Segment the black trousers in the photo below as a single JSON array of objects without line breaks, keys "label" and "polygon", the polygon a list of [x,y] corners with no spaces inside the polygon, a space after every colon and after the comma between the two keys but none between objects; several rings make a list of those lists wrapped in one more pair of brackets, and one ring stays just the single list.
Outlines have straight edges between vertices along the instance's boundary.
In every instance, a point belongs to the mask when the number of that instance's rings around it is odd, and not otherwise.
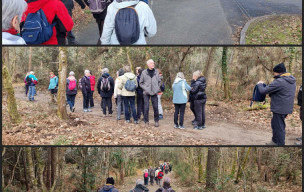
[{"label": "black trousers", "polygon": [[196,120],[196,115],[194,107],[195,105],[194,104],[194,100],[191,100],[190,103],[190,109],[194,115],[194,120]]},{"label": "black trousers", "polygon": [[154,183],[154,176],[150,176],[150,182],[152,186]]},{"label": "black trousers", "polygon": [[178,125],[178,115],[180,115],[179,121],[179,125],[182,126],[184,125],[184,116],[185,112],[186,104],[174,104],[175,108],[174,117],[174,124]]},{"label": "black trousers", "polygon": [[144,111],[144,99],[143,94],[137,94],[137,118],[139,121],[142,113],[143,115]]},{"label": "black trousers", "polygon": [[285,145],[285,129],[286,125],[285,122],[285,118],[288,116],[285,114],[281,114],[273,113],[273,117],[271,121],[272,130],[273,134],[272,141],[278,145],[281,146]]},{"label": "black trousers", "polygon": [[157,122],[159,121],[159,117],[158,104],[158,98],[157,94],[152,96],[148,95],[144,95],[144,123],[149,122],[149,104],[150,98],[151,98],[154,114],[154,121]]},{"label": "black trousers", "polygon": [[90,95],[89,93],[84,93],[83,91],[82,95],[83,93],[83,109],[88,109],[89,105],[89,101]]},{"label": "black trousers", "polygon": [[196,116],[196,120],[195,120],[198,124],[196,125],[200,126],[204,126],[205,124],[205,108],[206,100],[195,100],[194,103],[194,108]]},{"label": "black trousers", "polygon": [[97,45],[101,45],[101,40],[100,39],[102,35],[103,30],[104,20],[96,20],[97,26],[98,24],[99,34],[99,38],[97,44]]},{"label": "black trousers", "polygon": [[90,92],[89,105],[90,107],[94,107],[94,101],[93,97],[94,91],[92,91]]},{"label": "black trousers", "polygon": [[27,85],[25,85],[25,93],[27,97],[27,95],[29,90],[29,86]]},{"label": "black trousers", "polygon": [[110,115],[111,114],[113,113],[112,108],[112,98],[110,97],[102,97],[101,105],[103,110],[103,114],[106,115],[107,107]]}]

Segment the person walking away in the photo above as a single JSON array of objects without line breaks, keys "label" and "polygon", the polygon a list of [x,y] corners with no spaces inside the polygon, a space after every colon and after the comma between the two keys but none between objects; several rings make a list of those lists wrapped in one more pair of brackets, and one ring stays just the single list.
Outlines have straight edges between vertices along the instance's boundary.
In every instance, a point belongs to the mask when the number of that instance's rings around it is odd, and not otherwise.
[{"label": "person walking away", "polygon": [[156,191],[157,192],[166,192],[164,191],[169,192],[175,192],[175,190],[173,190],[170,184],[171,181],[169,177],[165,177],[163,182],[163,186]]},{"label": "person walking away", "polygon": [[[62,1],[56,0],[27,0],[28,5],[28,9],[25,11],[24,16],[21,23],[21,34],[23,38],[27,44],[56,45],[65,45],[67,32],[71,31],[73,27],[74,23],[65,6]],[[38,21],[33,19],[32,21],[33,17],[27,17],[30,15],[34,15],[38,13],[42,14],[40,15],[45,15],[48,24],[51,30],[43,30],[44,33],[40,32],[40,23],[45,20]],[[33,35],[37,35],[37,33],[40,34],[40,37],[46,37],[44,38],[36,38],[32,39]],[[37,27],[37,30],[32,30],[33,27]],[[33,22],[34,23],[37,23],[37,26],[33,26]]]},{"label": "person walking away", "polygon": [[164,175],[163,171],[161,170],[159,170],[157,177],[158,175],[158,183],[160,187],[161,187],[163,183],[162,183]]},{"label": "person walking away", "polygon": [[153,37],[157,31],[157,27],[155,18],[153,13],[148,4],[144,2],[137,0],[114,0],[108,7],[107,13],[104,24],[103,32],[101,38],[101,43],[105,45],[129,45],[133,44],[140,45],[145,45],[146,41],[145,37]]},{"label": "person walking away", "polygon": [[144,186],[144,181],[142,179],[138,179],[136,182],[136,185],[134,189],[130,190],[130,192],[149,192],[149,189],[148,188]]},{"label": "person walking away", "polygon": [[102,74],[98,81],[97,87],[98,91],[98,92],[102,98],[101,105],[103,113],[103,117],[106,117],[107,113],[107,108],[108,110],[110,118],[111,117],[113,112],[112,109],[112,98],[114,91],[114,81],[112,77],[110,76],[108,68],[104,68],[102,71]]},{"label": "person walking away", "polygon": [[77,93],[77,81],[75,77],[75,74],[72,70],[69,74],[69,76],[66,80],[66,92],[67,102],[70,108],[70,111],[73,112],[75,111],[75,100]]},{"label": "person walking away", "polygon": [[[190,109],[192,112],[194,116],[194,120],[192,120],[192,125],[197,125],[196,118],[196,116],[194,108],[194,93],[193,95],[190,91],[189,97]],[[192,79],[191,82],[190,86],[191,88],[194,87],[195,81],[196,80]]]},{"label": "person walking away", "polygon": [[80,83],[81,83],[83,98],[83,108],[84,112],[92,112],[90,108],[89,110],[89,104],[91,89],[90,81],[89,76],[90,76],[90,72],[89,70],[85,70],[84,75],[81,79]]},{"label": "person walking away", "polygon": [[122,90],[118,88],[118,85],[121,84],[121,76],[125,75],[124,74],[124,70],[123,69],[119,69],[117,72],[117,77],[115,81],[114,90],[114,97],[116,101],[117,109],[117,114],[116,121],[121,120],[121,114],[124,113],[124,107],[123,98],[121,94]]},{"label": "person walking away", "polygon": [[26,11],[27,7],[27,3],[23,0],[2,0],[2,45],[25,45],[26,43],[22,37],[20,37],[20,25],[23,14]]},{"label": "person walking away", "polygon": [[194,108],[196,116],[196,120],[194,121],[198,124],[194,126],[194,129],[201,130],[205,128],[206,128],[205,123],[205,106],[207,98],[205,93],[206,85],[206,80],[202,75],[201,71],[195,71],[193,74],[193,78],[195,81],[192,88],[191,88],[190,92],[193,96],[194,102]]},{"label": "person walking away", "polygon": [[143,90],[144,100],[144,121],[146,126],[149,126],[149,102],[151,97],[154,114],[155,127],[159,127],[159,119],[158,102],[158,98],[157,94],[160,90],[161,80],[159,76],[158,70],[155,69],[155,65],[153,60],[151,59],[147,61],[147,63],[148,69],[144,70],[141,75],[140,82],[140,86]]},{"label": "person walking away", "polygon": [[57,102],[57,98],[58,84],[58,78],[59,77],[55,76],[54,72],[50,72],[50,81],[49,85],[48,90],[50,90],[51,96],[51,101],[53,102]]},{"label": "person walking away", "polygon": [[128,124],[130,121],[130,111],[128,110],[131,106],[131,110],[134,121],[134,124],[138,124],[138,122],[135,105],[135,97],[136,93],[135,92],[138,85],[137,82],[135,74],[132,73],[131,70],[130,66],[124,66],[124,72],[125,72],[123,76],[121,76],[121,81],[119,81],[118,89],[122,90],[121,91],[121,94],[123,98],[125,111],[125,119]]},{"label": "person walking away", "polygon": [[[175,107],[174,118],[174,128],[185,129],[184,124],[184,116],[185,112],[186,104],[188,100],[187,95],[187,91],[189,91],[192,89],[191,88],[187,83],[185,79],[184,75],[182,72],[178,72],[180,73],[177,73],[175,80],[172,86],[173,94],[173,102]],[[178,122],[178,117],[180,114],[179,123]]]},{"label": "person walking away", "polygon": [[144,105],[143,90],[140,86],[140,84],[139,86],[141,76],[143,69],[142,71],[141,67],[137,67],[136,70],[137,75],[137,79],[138,87],[136,89],[136,94],[137,98],[136,96],[137,102],[137,118],[139,122],[141,118],[141,114],[145,113],[144,112]]},{"label": "person walking away", "polygon": [[97,45],[101,45],[101,41],[100,39],[103,32],[105,18],[106,18],[108,6],[114,1],[112,0],[97,0],[93,1],[89,0],[84,0],[84,1],[88,7],[89,7],[92,14],[95,19],[98,26],[99,31],[98,42],[97,40]]},{"label": "person walking away", "polygon": [[91,89],[89,103],[89,108],[94,108],[94,100],[93,95],[94,97],[95,83],[96,85],[95,77],[90,70],[90,81]]},{"label": "person walking away", "polygon": [[145,168],[143,176],[144,178],[144,185],[147,186],[148,184],[149,176],[147,168],[146,170]]},{"label": "person walking away", "polygon": [[34,74],[34,73],[35,72],[31,71],[29,76],[28,76],[26,81],[28,82],[29,88],[29,97],[28,95],[29,101],[35,101],[34,97],[36,92],[36,87],[35,87],[38,82],[38,80]]},{"label": "person walking away", "polygon": [[[302,84],[299,90],[297,100],[298,98],[298,106],[300,106],[300,117],[301,121],[303,121],[303,117],[302,104]],[[297,138],[295,139],[299,141],[299,142],[294,143],[297,145],[302,145],[302,137]]]},{"label": "person walking away", "polygon": [[116,188],[115,187],[114,185],[115,183],[114,179],[111,177],[110,177],[106,179],[106,186],[105,184],[102,188],[98,189],[98,191],[96,192],[118,192],[120,191]]},{"label": "person walking away", "polygon": [[28,77],[30,73],[28,72],[25,77],[24,79],[25,87],[25,97],[27,97],[29,89],[29,83],[27,81],[27,77]]},{"label": "person walking away", "polygon": [[163,110],[161,100],[161,96],[162,98],[163,93],[165,90],[165,85],[163,81],[163,75],[160,69],[158,69],[159,75],[161,82],[160,91],[158,93],[158,103],[159,119],[162,120],[163,118]]},{"label": "person walking away", "polygon": [[158,179],[159,167],[156,167],[155,172],[155,181],[157,185],[159,185],[158,182],[159,184]]},{"label": "person walking away", "polygon": [[[66,0],[62,0],[62,1],[67,9],[69,14],[71,17],[72,18],[73,11],[74,7],[74,0]],[[68,46],[69,45],[76,45],[78,44],[74,35],[72,31],[72,30],[67,33]],[[79,5],[80,5],[81,9],[85,9],[86,5],[85,4],[82,0],[75,0]]]},{"label": "person walking away", "polygon": [[284,63],[280,63],[273,68],[274,76],[274,81],[267,86],[263,88],[263,81],[258,82],[257,86],[261,94],[269,94],[271,101],[271,111],[273,115],[271,123],[273,135],[272,137],[272,141],[265,144],[272,145],[285,146],[285,126],[286,128],[285,119],[288,114],[292,114],[293,110],[294,102],[296,87],[296,79],[289,72],[288,74]]},{"label": "person walking away", "polygon": [[155,170],[151,167],[150,167],[149,172],[150,182],[152,186],[154,183],[155,174]]}]

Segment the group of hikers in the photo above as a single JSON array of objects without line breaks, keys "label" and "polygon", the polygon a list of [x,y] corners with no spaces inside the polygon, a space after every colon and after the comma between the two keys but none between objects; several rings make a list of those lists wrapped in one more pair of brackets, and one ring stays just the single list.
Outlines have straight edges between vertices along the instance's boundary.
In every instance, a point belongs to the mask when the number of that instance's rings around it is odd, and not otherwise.
[{"label": "group of hikers", "polygon": [[[2,0],[2,44],[55,45],[73,45],[78,44],[72,31],[74,24],[72,17],[72,13],[74,8],[74,4],[73,0]],[[106,45],[113,44],[129,45],[134,44],[146,44],[145,38],[154,36],[157,31],[156,21],[153,13],[148,4],[148,0],[75,0],[83,10],[88,6],[98,26],[99,34],[96,34],[97,44],[102,44]]]},{"label": "group of hikers", "polygon": [[[165,177],[165,174],[167,174],[172,171],[172,166],[173,165],[168,162],[166,162],[155,168],[150,167],[149,169],[145,169],[143,175],[144,179],[137,179],[135,188],[131,189],[130,192],[147,192],[149,191],[148,187],[149,179],[152,187],[154,184],[154,179],[159,188],[155,191],[158,192],[175,192],[172,188],[170,182],[171,184],[171,181],[169,177]],[[108,177],[110,178],[107,178],[106,183],[104,186],[97,190],[97,192],[110,192],[108,191],[115,192],[119,192],[119,191],[114,185],[114,180],[112,177]]]}]

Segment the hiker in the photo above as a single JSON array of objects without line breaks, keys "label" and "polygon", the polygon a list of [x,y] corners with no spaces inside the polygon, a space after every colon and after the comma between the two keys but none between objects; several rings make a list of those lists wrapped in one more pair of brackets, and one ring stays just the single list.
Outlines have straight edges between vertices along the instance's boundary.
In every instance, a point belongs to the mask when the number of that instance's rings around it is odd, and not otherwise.
[{"label": "hiker", "polygon": [[121,82],[121,76],[125,75],[124,74],[124,70],[123,69],[119,69],[117,72],[117,77],[115,81],[114,92],[114,97],[116,101],[117,109],[117,115],[116,120],[121,120],[121,114],[124,113],[124,107],[123,98],[121,94],[122,90],[118,88],[118,86]]},{"label": "hiker", "polygon": [[[175,80],[172,86],[173,94],[173,102],[175,107],[174,118],[174,128],[185,129],[184,124],[184,116],[185,112],[186,104],[188,100],[187,95],[187,91],[189,91],[192,89],[191,88],[187,83],[185,79],[184,75],[182,72],[178,72],[180,73],[177,73]],[[178,115],[180,114],[179,125],[178,122]]]},{"label": "hiker", "polygon": [[285,119],[289,113],[290,115],[293,111],[294,100],[296,88],[296,80],[289,72],[288,74],[284,63],[280,63],[273,68],[274,77],[274,81],[266,87],[263,86],[264,81],[259,81],[257,85],[259,90],[261,94],[268,94],[271,98],[271,111],[273,115],[271,123],[273,135],[271,143],[265,143],[268,145],[276,145],[281,146],[285,145],[285,126],[286,128]]},{"label": "hiker", "polygon": [[66,80],[66,92],[67,102],[70,108],[70,111],[73,112],[75,111],[75,106],[74,108],[75,103],[75,99],[77,94],[77,81],[75,77],[75,74],[72,70],[69,74],[69,76]]},{"label": "hiker", "polygon": [[137,0],[114,0],[108,7],[107,13],[104,24],[103,31],[101,38],[101,43],[105,45],[113,44],[118,45],[128,45],[135,44],[140,45],[145,45],[146,43],[145,37],[151,37],[155,35],[157,30],[156,21],[152,11],[148,5],[144,2]]},{"label": "hiker", "polygon": [[[56,0],[25,0],[28,4],[28,8],[25,12],[21,24],[21,34],[26,43],[28,44],[57,45],[65,45],[67,32],[71,31],[73,27],[74,23],[65,6],[62,1]],[[41,28],[41,22],[48,24],[48,27],[44,28],[43,32],[40,32]],[[39,12],[43,16],[37,16]],[[31,38],[34,36],[38,36],[38,38]],[[37,20],[42,17],[42,20]],[[33,30],[34,27],[38,30]],[[31,15],[31,17],[28,16]]]},{"label": "hiker", "polygon": [[163,183],[162,184],[164,174],[162,170],[159,170],[157,177],[158,177],[158,185],[161,187]]},{"label": "hiker", "polygon": [[38,82],[38,80],[34,74],[34,73],[32,70],[29,75],[26,79],[27,82],[29,86],[29,96],[28,94],[29,101],[35,101],[34,97],[36,92],[36,88],[35,87]]},{"label": "hiker", "polygon": [[134,189],[130,190],[130,192],[149,192],[149,189],[148,188],[144,186],[144,181],[140,179],[139,179],[136,181],[136,185]]},{"label": "hiker", "polygon": [[161,98],[163,93],[165,89],[165,86],[163,80],[163,75],[160,69],[158,69],[159,75],[161,82],[161,84],[160,89],[158,93],[158,106],[159,116],[159,120],[162,120],[163,118],[163,110],[161,102]]},{"label": "hiker", "polygon": [[[62,1],[67,9],[69,14],[71,17],[72,19],[72,13],[74,12],[72,12],[74,8],[74,0],[66,0],[62,0]],[[67,34],[68,45],[76,45],[78,44],[74,35],[72,31],[69,31]],[[82,0],[75,0],[79,5],[80,5],[81,9],[85,9],[86,5],[85,4]]]},{"label": "hiker", "polygon": [[173,171],[172,170],[173,165],[170,163],[169,166],[169,172]]},{"label": "hiker", "polygon": [[169,172],[169,166],[166,162],[165,169],[165,174],[168,174]]},{"label": "hiker", "polygon": [[108,6],[114,1],[112,0],[99,0],[95,1],[85,0],[84,1],[90,9],[90,10],[94,17],[98,26],[99,31],[98,42],[97,40],[97,45],[101,45],[101,41],[100,39],[103,32],[105,18],[106,18]]},{"label": "hiker", "polygon": [[22,37],[20,37],[20,25],[23,14],[26,11],[27,7],[27,3],[23,0],[2,0],[2,44],[5,45],[25,45],[26,43]]},{"label": "hiker", "polygon": [[[190,110],[191,110],[194,116],[194,120],[192,120],[192,125],[196,125],[197,124],[196,121],[196,115],[194,107],[195,106],[194,103],[195,99],[194,101],[194,93],[193,95],[190,91],[189,96]],[[195,81],[196,80],[192,79],[191,82],[190,86],[191,88],[194,87]]]},{"label": "hiker", "polygon": [[26,98],[29,90],[29,85],[27,81],[27,77],[28,77],[30,73],[28,72],[25,77],[24,79],[25,87],[25,96]]},{"label": "hiker", "polygon": [[160,168],[158,167],[156,167],[155,172],[155,181],[158,186],[159,184],[158,175]]},{"label": "hiker", "polygon": [[175,192],[171,187],[170,182],[171,182],[169,177],[165,177],[163,182],[163,186],[156,191],[157,192],[162,192],[166,191],[171,192]]},{"label": "hiker", "polygon": [[143,176],[144,180],[144,185],[146,185],[147,187],[149,179],[149,174],[147,169],[145,169],[144,172]]},{"label": "hiker", "polygon": [[155,172],[155,171],[151,166],[149,170],[148,170],[149,172],[150,182],[152,186],[154,184]]},{"label": "hiker", "polygon": [[135,74],[132,73],[131,70],[130,66],[126,65],[128,66],[124,66],[124,72],[125,72],[123,76],[120,77],[121,81],[119,81],[118,89],[122,90],[121,91],[121,94],[123,98],[124,105],[125,111],[125,117],[126,123],[129,123],[130,121],[130,113],[129,108],[131,108],[132,115],[134,120],[134,124],[138,124],[139,123],[137,117],[135,105],[135,92],[138,85],[137,82]]},{"label": "hiker", "polygon": [[140,86],[139,84],[142,72],[143,71],[141,67],[136,67],[137,80],[138,86],[136,89],[136,96],[137,102],[136,100],[137,108],[137,117],[138,121],[140,121],[141,115],[142,114],[144,113],[144,105],[143,90]]},{"label": "hiker", "polygon": [[107,116],[111,117],[113,112],[112,109],[112,98],[114,91],[114,81],[112,77],[110,76],[108,68],[104,68],[103,70],[102,68],[102,74],[98,81],[97,87],[98,91],[98,92],[102,98],[101,105],[103,112],[103,117],[106,117],[107,115],[107,107],[108,109],[109,115]]},{"label": "hiker", "polygon": [[114,187],[115,182],[113,178],[114,177],[110,177],[106,179],[106,185],[105,185],[100,189],[98,189],[98,192],[119,192],[119,191],[118,189]]},{"label": "hiker", "polygon": [[161,80],[159,76],[158,70],[155,69],[155,65],[153,60],[151,59],[147,61],[147,63],[148,69],[144,70],[141,75],[140,82],[140,86],[143,90],[144,100],[144,121],[146,126],[149,126],[149,101],[151,97],[154,114],[155,127],[159,127],[159,119],[158,102],[158,98],[157,94],[160,90]]},{"label": "hiker", "polygon": [[90,110],[89,107],[90,96],[91,90],[91,86],[89,76],[90,76],[90,72],[89,70],[85,70],[84,72],[84,76],[82,77],[80,81],[82,93],[83,95],[83,111],[86,112],[92,112],[91,108]]},{"label": "hiker", "polygon": [[207,98],[205,93],[206,85],[206,80],[202,75],[201,71],[195,71],[193,74],[193,78],[195,81],[195,82],[191,88],[190,93],[191,93],[194,100],[194,112],[195,110],[196,118],[194,124],[194,129],[201,130],[205,128],[206,128],[205,123],[205,108],[206,100]]},{"label": "hiker", "polygon": [[89,108],[94,108],[94,97],[93,99],[95,87],[96,82],[95,81],[95,77],[90,70],[90,74],[89,78],[90,80],[91,90],[89,100]]},{"label": "hiker", "polygon": [[[298,106],[300,106],[300,117],[301,121],[303,121],[303,117],[302,104],[302,84],[299,90],[297,100],[298,98]],[[295,139],[299,141],[299,142],[294,143],[297,145],[302,145],[302,137],[297,138]]]},{"label": "hiker", "polygon": [[56,102],[57,101],[56,97],[57,99],[58,83],[58,78],[59,77],[55,76],[54,72],[50,72],[50,81],[49,85],[48,90],[50,90],[52,102]]}]

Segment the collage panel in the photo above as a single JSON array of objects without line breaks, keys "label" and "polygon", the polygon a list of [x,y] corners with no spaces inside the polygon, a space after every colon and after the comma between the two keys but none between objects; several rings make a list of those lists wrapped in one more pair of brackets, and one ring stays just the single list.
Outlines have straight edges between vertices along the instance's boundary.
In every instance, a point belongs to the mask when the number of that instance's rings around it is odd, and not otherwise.
[{"label": "collage panel", "polygon": [[300,116],[300,108],[302,100],[302,47],[158,47],[4,47],[2,52],[4,61],[2,76],[3,87],[2,102],[2,145],[140,145],[144,146],[149,145],[157,146],[170,145],[269,145],[301,145],[302,123]]},{"label": "collage panel", "polygon": [[213,191],[217,192],[246,191],[254,192],[271,191],[302,192],[302,148],[298,147],[183,147],[5,147],[2,151],[2,173],[4,177],[2,181],[2,188],[4,192],[11,191],[59,191],[66,192],[91,191],[104,192],[109,191],[118,192],[141,192],[160,192],[164,191],[179,192],[198,192]]}]

